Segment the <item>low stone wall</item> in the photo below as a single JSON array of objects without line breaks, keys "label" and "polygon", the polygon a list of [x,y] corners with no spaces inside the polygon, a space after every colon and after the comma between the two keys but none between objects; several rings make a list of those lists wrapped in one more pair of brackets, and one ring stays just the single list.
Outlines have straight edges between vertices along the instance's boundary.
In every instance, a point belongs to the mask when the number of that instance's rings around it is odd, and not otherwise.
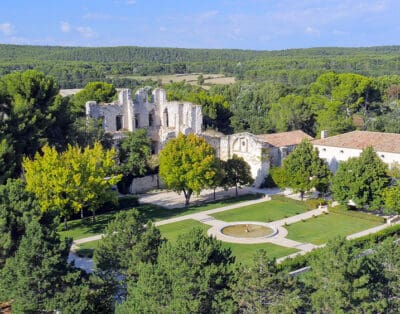
[{"label": "low stone wall", "polygon": [[154,175],[145,176],[145,177],[134,178],[129,188],[129,193],[134,194],[143,193],[153,189],[165,188],[165,184],[160,180],[158,174],[154,174]]}]

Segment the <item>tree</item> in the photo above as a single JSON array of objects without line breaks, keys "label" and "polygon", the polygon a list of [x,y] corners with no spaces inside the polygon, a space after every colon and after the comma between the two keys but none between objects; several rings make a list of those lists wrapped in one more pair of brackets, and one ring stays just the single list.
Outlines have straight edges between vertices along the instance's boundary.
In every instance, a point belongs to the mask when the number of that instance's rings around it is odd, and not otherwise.
[{"label": "tree", "polygon": [[311,271],[308,281],[313,290],[311,295],[312,313],[363,313],[367,312],[376,313],[383,313],[387,307],[387,302],[384,297],[383,290],[388,281],[382,276],[383,270],[383,265],[371,257],[359,255],[357,250],[346,242],[345,238],[339,238],[328,242],[326,247],[310,261]]},{"label": "tree", "polygon": [[140,129],[133,132],[127,132],[125,137],[119,144],[119,159],[121,171],[123,177],[118,186],[123,193],[127,193],[133,178],[139,176],[146,174],[148,167],[148,161],[151,155],[150,140],[147,136],[147,131],[144,129]]},{"label": "tree", "polygon": [[3,97],[4,105],[2,104],[0,130],[1,153],[4,158],[2,162],[7,169],[7,173],[2,173],[3,181],[11,175],[11,171],[13,168],[13,177],[20,175],[20,165],[23,156],[33,156],[36,151],[46,143],[48,136],[48,132],[57,124],[56,114],[58,107],[54,107],[54,102],[59,90],[57,85],[54,79],[34,70],[28,70],[24,72],[17,72],[3,76],[0,81],[0,101]]},{"label": "tree", "polygon": [[295,130],[302,130],[306,132],[311,134],[315,132],[314,127],[314,117],[310,107],[307,103],[304,97],[292,94],[286,96],[279,99],[276,103],[272,104],[269,113],[268,111],[269,120],[271,120],[271,125],[274,125],[275,130],[279,132]]},{"label": "tree", "polygon": [[8,259],[5,266],[0,272],[0,302],[12,300],[12,310],[16,312],[29,313],[49,311],[53,311],[57,309],[62,309],[67,313],[84,312],[88,305],[87,302],[88,286],[82,278],[81,272],[72,268],[67,262],[68,254],[71,244],[71,240],[60,241],[59,237],[55,230],[41,224],[37,221],[33,221],[27,225],[26,233],[22,238],[18,249],[14,257]]},{"label": "tree", "polygon": [[90,82],[79,92],[73,96],[73,102],[72,100],[73,105],[72,112],[77,115],[84,115],[85,109],[85,105],[87,101],[95,101],[99,103],[102,102],[111,102],[114,98],[116,94],[116,90],[113,85],[105,82]]},{"label": "tree", "polygon": [[200,229],[194,229],[188,233],[180,235],[175,244],[166,243],[161,247],[156,264],[142,263],[138,272],[138,280],[129,282],[127,300],[117,308],[117,312],[126,313],[124,312],[157,313],[161,312],[170,313],[206,313],[233,312],[235,308],[229,289],[234,279],[234,275],[231,269],[234,260],[229,249],[222,248],[221,243],[213,238],[205,236]]},{"label": "tree", "polygon": [[329,186],[330,178],[331,174],[326,163],[318,156],[318,150],[313,148],[312,144],[308,140],[303,140],[283,162],[283,170],[286,175],[286,184],[296,192],[300,192],[301,200],[304,196],[304,193],[312,188],[316,188],[319,191],[326,192]]},{"label": "tree", "polygon": [[68,149],[62,153],[58,153],[54,147],[45,146],[42,150],[42,155],[36,154],[34,159],[25,158],[23,162],[23,166],[25,170],[25,177],[27,184],[27,190],[35,194],[39,202],[42,211],[45,212],[55,210],[64,218],[65,223],[71,213],[82,211],[86,206],[93,214],[93,219],[95,219],[95,212],[98,207],[108,201],[116,201],[116,195],[110,188],[119,181],[121,176],[115,174],[116,167],[115,162],[115,149],[104,150],[99,143],[95,143],[93,148],[87,147],[83,150],[76,146],[68,146]]},{"label": "tree", "polygon": [[166,144],[164,149],[160,152],[160,168],[159,172],[160,176],[167,186],[169,188],[179,193],[183,192],[185,197],[185,206],[189,205],[190,198],[193,192],[198,194],[203,189],[212,186],[216,173],[216,159],[214,150],[204,139],[192,134],[187,135],[179,134],[177,138],[170,141]]},{"label": "tree", "polygon": [[228,159],[224,164],[224,179],[223,184],[227,187],[235,187],[235,192],[237,198],[238,195],[238,187],[245,185],[251,185],[254,181],[251,174],[251,170],[250,166],[243,158],[238,156],[234,154],[232,158]]},{"label": "tree", "polygon": [[351,158],[346,161],[340,163],[337,171],[332,181],[332,190],[334,198],[344,204],[347,204],[350,200],[354,202],[357,207],[366,207],[371,210],[381,209],[384,203],[383,193],[385,189],[389,184],[389,177],[387,173],[387,165],[377,156],[372,147],[366,147],[358,157]]},{"label": "tree", "polygon": [[27,192],[25,189],[25,184],[22,180],[9,179],[5,185],[0,185],[0,269],[2,268],[7,258],[9,258],[13,256],[17,250],[22,237],[25,233],[26,227],[27,224],[34,219],[38,220],[40,211],[37,203],[32,194]]},{"label": "tree", "polygon": [[[118,291],[118,295],[123,298],[126,296],[126,281],[133,277],[138,277],[138,263],[154,263],[157,258],[159,248],[163,242],[160,231],[150,223],[144,225],[144,220],[137,210],[126,212],[121,212],[116,215],[114,220],[107,225],[103,238],[95,252],[94,259],[96,266],[96,275],[113,288],[113,295]],[[119,278],[119,283],[116,279]]]},{"label": "tree", "polygon": [[389,187],[388,187],[383,191],[384,205],[385,210],[390,213],[400,213],[400,187],[397,183],[396,185]]},{"label": "tree", "polygon": [[205,81],[205,80],[202,74],[200,74],[197,78],[197,84],[199,85],[203,85]]},{"label": "tree", "polygon": [[240,313],[295,313],[299,311],[303,305],[299,285],[295,278],[284,272],[280,272],[277,267],[275,260],[268,258],[265,251],[261,249],[254,257],[254,262],[249,266],[239,265],[236,271],[237,280],[233,287],[233,293],[235,301],[240,306]]}]

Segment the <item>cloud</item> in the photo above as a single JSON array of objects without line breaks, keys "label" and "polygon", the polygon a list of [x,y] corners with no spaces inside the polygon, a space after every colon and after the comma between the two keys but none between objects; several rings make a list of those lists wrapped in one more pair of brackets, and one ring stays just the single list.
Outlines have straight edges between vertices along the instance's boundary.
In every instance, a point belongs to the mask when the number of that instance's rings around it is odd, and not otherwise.
[{"label": "cloud", "polygon": [[307,28],[306,26],[305,32],[308,34],[315,35],[319,35],[320,33],[320,31],[310,26],[308,26]]},{"label": "cloud", "polygon": [[5,23],[1,23],[0,26],[0,33],[1,31],[4,35],[8,36],[12,34],[13,34],[14,30],[13,25],[7,22]]},{"label": "cloud", "polygon": [[76,27],[76,31],[83,37],[87,38],[91,38],[95,37],[96,34],[94,32],[90,27],[84,26],[78,26],[80,27]]},{"label": "cloud", "polygon": [[96,12],[91,13],[89,12],[82,17],[86,19],[101,20],[108,20],[113,19],[113,16],[108,14],[100,13],[94,13]]},{"label": "cloud", "polygon": [[136,0],[126,0],[125,3],[125,4],[130,5],[136,4]]},{"label": "cloud", "polygon": [[166,32],[167,30],[167,28],[163,26],[162,25],[159,29],[160,32]]},{"label": "cloud", "polygon": [[70,32],[71,28],[70,24],[67,22],[61,22],[60,25],[61,30],[63,33],[67,33]]}]

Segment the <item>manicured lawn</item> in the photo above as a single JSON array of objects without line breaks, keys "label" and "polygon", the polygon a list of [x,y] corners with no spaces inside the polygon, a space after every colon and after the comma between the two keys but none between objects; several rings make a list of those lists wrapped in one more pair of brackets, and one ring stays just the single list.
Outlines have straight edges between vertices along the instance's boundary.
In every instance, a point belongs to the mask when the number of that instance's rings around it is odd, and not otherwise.
[{"label": "manicured lawn", "polygon": [[77,251],[77,255],[81,257],[86,257],[91,258],[93,255],[94,250],[97,248],[101,240],[97,240],[95,241],[87,242],[79,245],[79,249]]},{"label": "manicured lawn", "polygon": [[301,242],[317,244],[322,244],[337,236],[345,236],[371,228],[381,224],[380,222],[345,215],[338,213],[331,213],[322,215],[284,227],[288,230],[287,238],[290,239]]},{"label": "manicured lawn", "polygon": [[[249,195],[240,196],[237,198],[231,198],[201,205],[190,206],[189,208],[184,208],[168,209],[156,205],[148,204],[142,204],[136,207],[144,216],[146,220],[158,221],[174,217],[207,210],[229,205],[240,202],[259,198],[260,195],[249,194]],[[113,218],[116,212],[114,211],[96,216],[96,221],[94,224],[90,217],[74,220],[68,222],[69,228],[66,232],[64,229],[64,224],[60,224],[58,230],[61,236],[66,237],[70,237],[74,239],[79,239],[103,233],[105,227]],[[128,211],[132,209],[124,209]]]},{"label": "manicured lawn", "polygon": [[[247,264],[251,263],[254,255],[258,250],[263,249],[267,251],[268,256],[276,258],[288,255],[297,251],[296,249],[287,248],[272,244],[268,243],[262,244],[242,244],[230,243],[222,242],[223,247],[231,249],[234,256],[236,256],[237,261],[242,263]],[[189,232],[192,228],[197,227],[201,228],[206,235],[206,232],[211,226],[206,225],[194,220],[189,219],[180,222],[164,225],[158,227],[164,237],[173,242],[177,239],[178,235],[184,233]]]},{"label": "manicured lawn", "polygon": [[273,196],[271,201],[264,202],[248,206],[242,207],[211,215],[216,219],[229,222],[244,221],[253,221],[268,222],[281,219],[302,213],[308,210],[307,205],[303,202],[294,200],[280,196]]},{"label": "manicured lawn", "polygon": [[231,249],[233,255],[236,256],[236,260],[244,264],[251,264],[255,255],[257,251],[262,249],[266,251],[268,256],[272,258],[277,258],[289,255],[298,251],[296,249],[279,246],[271,243],[255,244],[245,244],[229,243],[223,242],[223,246]]}]

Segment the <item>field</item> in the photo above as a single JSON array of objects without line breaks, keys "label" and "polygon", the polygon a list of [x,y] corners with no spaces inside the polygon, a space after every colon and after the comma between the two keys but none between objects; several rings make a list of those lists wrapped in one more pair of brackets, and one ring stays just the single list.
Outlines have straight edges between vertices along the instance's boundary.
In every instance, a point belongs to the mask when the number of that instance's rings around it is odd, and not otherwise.
[{"label": "field", "polygon": [[[196,205],[185,208],[167,209],[159,206],[147,204],[142,204],[136,207],[144,216],[145,220],[159,221],[165,219],[203,211],[229,205],[240,202],[259,198],[261,195],[249,194],[234,198],[230,198],[200,205]],[[74,220],[68,222],[69,228],[68,230],[64,230],[64,224],[59,225],[58,230],[61,236],[73,238],[75,240],[103,233],[103,231],[107,224],[113,219],[116,212],[114,211],[96,216],[96,221],[94,224],[90,217]]]},{"label": "field", "polygon": [[337,213],[328,213],[330,214],[323,215],[290,225],[285,227],[288,231],[287,238],[297,241],[315,244],[322,244],[335,237],[348,235],[380,225],[379,221],[373,221],[356,217],[353,217]]},{"label": "field", "polygon": [[303,202],[290,199],[280,196],[273,196],[271,201],[265,202],[244,207],[242,207],[211,215],[216,219],[228,222],[245,221],[251,221],[268,222],[278,220],[298,214],[302,213],[308,210],[307,205]]},{"label": "field", "polygon": [[[140,81],[144,80],[149,79],[156,81],[161,80],[162,84],[165,84],[173,82],[180,82],[184,81],[193,85],[197,85],[197,78],[202,73],[194,73],[190,74],[183,74],[161,75],[138,76],[130,75],[113,76],[111,75],[107,77],[111,78],[115,77],[124,78],[135,79]],[[207,89],[210,85],[219,84],[232,84],[236,81],[234,77],[227,77],[222,74],[203,74],[204,80],[203,87]]]}]

